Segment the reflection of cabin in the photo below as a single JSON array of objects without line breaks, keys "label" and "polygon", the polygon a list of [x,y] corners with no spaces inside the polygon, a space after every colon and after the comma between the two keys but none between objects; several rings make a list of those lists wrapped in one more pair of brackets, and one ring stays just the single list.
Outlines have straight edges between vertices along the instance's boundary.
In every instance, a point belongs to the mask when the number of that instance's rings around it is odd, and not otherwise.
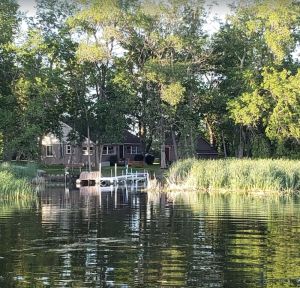
[{"label": "reflection of cabin", "polygon": [[[211,159],[217,158],[219,155],[216,149],[210,146],[210,144],[203,137],[199,136],[198,136],[195,141],[195,147],[196,153],[198,158]],[[171,162],[175,161],[175,155],[173,143],[171,138],[168,138],[166,141],[165,154],[166,152],[166,160],[167,162]],[[180,150],[180,142],[178,145],[178,150]]]},{"label": "reflection of cabin", "polygon": [[[72,147],[68,141],[68,136],[72,129],[69,125],[62,123],[62,137],[58,137],[52,134],[49,134],[43,137],[42,142],[42,162],[46,164],[61,164],[65,165],[72,164],[83,164],[87,165],[89,152],[92,166],[95,166],[96,160],[95,145],[93,141],[90,141],[90,147],[88,150],[88,139],[85,137],[81,144],[74,147]],[[103,148],[102,157],[102,162],[108,162],[114,157],[117,161],[121,161],[124,159],[133,159],[135,154],[141,154],[141,145],[140,138],[125,130],[121,142],[116,144],[105,144]]]}]

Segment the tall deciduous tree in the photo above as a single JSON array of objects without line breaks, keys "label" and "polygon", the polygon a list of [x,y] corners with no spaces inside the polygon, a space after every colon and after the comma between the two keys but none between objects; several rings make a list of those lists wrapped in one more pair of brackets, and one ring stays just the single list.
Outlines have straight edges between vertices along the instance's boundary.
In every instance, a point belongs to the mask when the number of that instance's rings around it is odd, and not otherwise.
[{"label": "tall deciduous tree", "polygon": [[12,84],[15,80],[17,76],[15,61],[15,54],[12,45],[19,26],[18,5],[15,0],[5,0],[0,2],[0,120],[0,146],[1,154],[4,153],[3,155],[5,159],[9,159],[11,156],[11,149],[9,149],[9,144],[14,137],[16,136],[14,127],[17,120],[18,111],[17,104],[17,100],[12,90]]}]

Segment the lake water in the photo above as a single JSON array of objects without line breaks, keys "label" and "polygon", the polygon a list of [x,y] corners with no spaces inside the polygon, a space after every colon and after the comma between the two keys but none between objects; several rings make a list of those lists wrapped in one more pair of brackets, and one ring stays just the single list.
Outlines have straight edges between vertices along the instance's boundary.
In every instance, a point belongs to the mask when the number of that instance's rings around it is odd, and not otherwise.
[{"label": "lake water", "polygon": [[300,287],[300,198],[269,198],[242,196],[213,196],[198,194],[149,195],[128,190],[103,192],[91,191],[66,191],[61,188],[51,188],[42,192],[40,202],[30,206],[13,204],[0,204],[0,287],[185,287],[273,287]]}]

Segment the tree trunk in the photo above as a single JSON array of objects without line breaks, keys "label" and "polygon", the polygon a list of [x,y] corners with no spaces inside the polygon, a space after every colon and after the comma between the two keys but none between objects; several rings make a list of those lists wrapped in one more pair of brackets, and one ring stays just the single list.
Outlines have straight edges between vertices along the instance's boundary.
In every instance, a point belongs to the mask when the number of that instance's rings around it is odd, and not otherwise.
[{"label": "tree trunk", "polygon": [[165,136],[164,123],[163,116],[161,113],[161,122],[160,120],[161,124],[161,167],[162,169],[166,169],[167,167],[166,159],[165,148]]},{"label": "tree trunk", "polygon": [[223,129],[222,132],[222,139],[223,147],[224,157],[227,158],[227,152],[225,140],[224,133]]},{"label": "tree trunk", "polygon": [[152,135],[151,135],[148,140],[145,148],[145,152],[148,153],[149,153],[150,150],[152,145],[153,139]]},{"label": "tree trunk", "polygon": [[193,130],[193,128],[191,125],[190,130],[190,138],[191,152],[193,157],[196,155],[195,142]]},{"label": "tree trunk", "polygon": [[95,166],[98,167],[99,167],[100,162],[101,163],[99,159],[100,159],[99,150],[99,143],[96,143],[95,150]]},{"label": "tree trunk", "polygon": [[43,148],[42,142],[43,140],[43,136],[41,135],[38,139],[38,163],[41,163],[42,162]]},{"label": "tree trunk", "polygon": [[209,136],[210,146],[214,148],[216,144],[216,140],[214,132],[211,124],[206,117],[206,125],[208,130]]},{"label": "tree trunk", "polygon": [[166,144],[162,143],[161,148],[161,167],[162,169],[166,169],[167,167],[166,160],[165,149],[165,145]]},{"label": "tree trunk", "polygon": [[244,127],[240,126],[239,137],[239,143],[238,147],[237,156],[239,158],[243,158],[244,154],[244,141],[243,132],[243,128]]},{"label": "tree trunk", "polygon": [[75,149],[74,150],[74,146],[71,142],[71,154],[69,159],[68,164],[73,164],[73,152]]},{"label": "tree trunk", "polygon": [[91,159],[90,155],[91,157],[90,152],[90,129],[88,124],[87,128],[88,144],[87,151],[88,155],[87,153],[88,157],[88,167],[90,173],[92,169],[91,168]]},{"label": "tree trunk", "polygon": [[103,149],[104,145],[102,144],[100,144],[99,147],[99,164],[102,163]]},{"label": "tree trunk", "polygon": [[171,132],[173,147],[174,151],[175,161],[179,160],[178,159],[178,153],[177,144],[176,140],[175,133],[172,127],[171,128]]},{"label": "tree trunk", "polygon": [[3,160],[6,161],[11,161],[12,157],[11,149],[7,148],[9,147],[8,142],[6,137],[3,137]]},{"label": "tree trunk", "polygon": [[146,133],[146,128],[143,122],[139,120],[139,136],[141,140],[142,152],[144,155],[146,151],[146,143],[145,139]]}]

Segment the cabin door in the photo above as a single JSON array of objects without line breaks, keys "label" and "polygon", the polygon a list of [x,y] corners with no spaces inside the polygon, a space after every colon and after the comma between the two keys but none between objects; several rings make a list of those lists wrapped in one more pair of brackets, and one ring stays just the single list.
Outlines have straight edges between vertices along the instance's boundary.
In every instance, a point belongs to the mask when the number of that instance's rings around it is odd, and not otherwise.
[{"label": "cabin door", "polygon": [[119,159],[123,159],[124,157],[124,145],[119,145]]}]

